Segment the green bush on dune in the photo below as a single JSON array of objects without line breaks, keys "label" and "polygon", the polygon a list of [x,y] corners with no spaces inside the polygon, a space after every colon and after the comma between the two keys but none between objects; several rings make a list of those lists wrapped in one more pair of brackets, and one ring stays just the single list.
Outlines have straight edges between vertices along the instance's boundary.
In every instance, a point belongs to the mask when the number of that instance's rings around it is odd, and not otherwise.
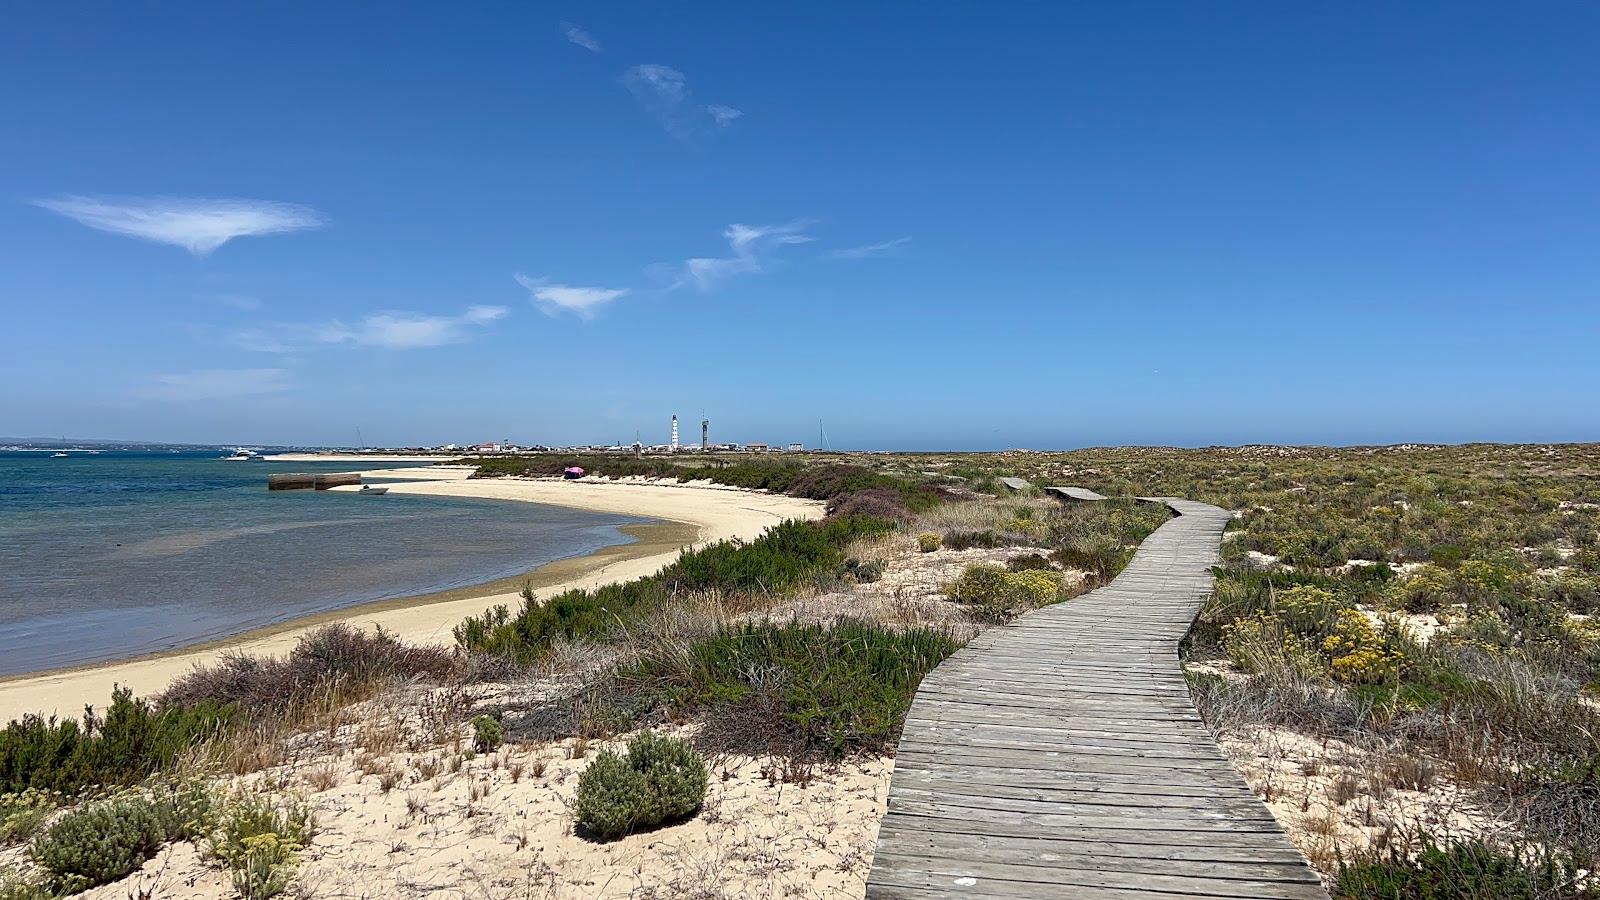
[{"label": "green bush on dune", "polygon": [[868,622],[840,618],[826,625],[796,622],[726,625],[681,651],[670,648],[653,650],[613,673],[582,700],[594,715],[614,715],[612,725],[626,727],[693,715],[706,723],[699,742],[717,750],[813,759],[836,759],[859,753],[877,753],[892,748],[921,678],[960,646],[944,631],[922,628],[900,630]]},{"label": "green bush on dune", "polygon": [[685,741],[645,731],[631,739],[625,756],[605,749],[592,760],[580,777],[577,794],[576,817],[580,826],[599,839],[609,840],[689,816],[702,805],[710,779],[705,760]]},{"label": "green bush on dune", "polygon": [[1060,596],[1064,586],[1062,573],[1052,570],[1030,568],[1014,571],[999,566],[979,563],[967,566],[960,577],[944,586],[944,592],[952,601],[973,607],[980,616],[989,620],[1000,621],[1022,612],[1055,602]]},{"label": "green bush on dune", "polygon": [[830,578],[841,571],[847,559],[844,548],[857,539],[887,533],[894,525],[882,520],[854,517],[831,517],[819,522],[788,521],[773,527],[752,542],[724,541],[686,552],[655,575],[625,583],[611,584],[593,590],[571,589],[542,602],[525,592],[522,608],[514,614],[504,605],[462,622],[453,630],[458,645],[470,651],[503,655],[526,662],[539,658],[557,638],[603,639],[622,628],[634,616],[657,607],[678,596],[698,592],[781,596],[819,578]]},{"label": "green bush on dune", "polygon": [[1351,861],[1341,861],[1331,893],[1336,900],[1369,900],[1373,898],[1399,898],[1403,900],[1593,900],[1600,896],[1600,890],[1586,885],[1579,866],[1567,856],[1530,850],[1508,850],[1480,841],[1436,842],[1424,834],[1420,851],[1413,855],[1398,847],[1385,854],[1370,854]]},{"label": "green bush on dune", "polygon": [[205,703],[192,707],[173,707],[155,711],[146,701],[133,699],[129,689],[118,688],[103,718],[88,710],[81,721],[60,721],[31,716],[10,723],[0,734],[0,792],[17,793],[30,788],[75,793],[87,786],[131,784],[170,765],[182,754],[217,733],[233,715],[233,706]]},{"label": "green bush on dune", "polygon": [[50,874],[53,887],[64,893],[76,893],[91,887],[117,880],[139,869],[165,843],[181,835],[181,823],[177,821],[172,808],[146,797],[131,795],[92,803],[66,813],[34,841],[30,849],[31,858]]}]

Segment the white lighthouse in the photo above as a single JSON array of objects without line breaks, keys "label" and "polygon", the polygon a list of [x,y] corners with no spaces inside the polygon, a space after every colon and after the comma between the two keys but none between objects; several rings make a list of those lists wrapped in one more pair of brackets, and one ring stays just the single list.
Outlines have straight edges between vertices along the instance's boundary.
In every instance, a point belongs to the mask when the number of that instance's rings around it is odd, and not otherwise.
[{"label": "white lighthouse", "polygon": [[674,414],[671,420],[671,435],[670,446],[671,452],[675,453],[680,450],[678,417]]}]

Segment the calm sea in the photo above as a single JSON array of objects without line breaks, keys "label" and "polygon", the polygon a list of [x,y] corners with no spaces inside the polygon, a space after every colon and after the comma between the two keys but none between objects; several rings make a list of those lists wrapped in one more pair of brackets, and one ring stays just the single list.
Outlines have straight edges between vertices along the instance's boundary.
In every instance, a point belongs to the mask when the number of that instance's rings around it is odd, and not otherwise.
[{"label": "calm sea", "polygon": [[433,592],[520,574],[540,564],[631,541],[618,527],[648,520],[518,502],[306,491],[267,492],[266,474],[278,472],[348,471],[353,465],[224,461],[214,452],[108,452],[53,458],[50,453],[0,451],[0,675],[113,659],[184,646],[311,614],[376,600]]}]

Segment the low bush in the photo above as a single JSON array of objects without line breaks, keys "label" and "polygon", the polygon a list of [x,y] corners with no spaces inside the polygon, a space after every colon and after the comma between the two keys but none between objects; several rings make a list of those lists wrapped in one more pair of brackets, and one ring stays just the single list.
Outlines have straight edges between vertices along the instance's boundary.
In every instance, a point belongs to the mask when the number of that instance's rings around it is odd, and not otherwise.
[{"label": "low bush", "polygon": [[976,548],[991,549],[1007,545],[1007,541],[993,530],[986,529],[977,531],[956,531],[945,534],[942,539],[943,547],[958,551]]},{"label": "low bush", "polygon": [[191,748],[217,734],[233,715],[234,706],[209,702],[155,710],[143,700],[134,700],[128,688],[116,688],[104,717],[87,710],[81,721],[60,721],[31,716],[11,722],[0,734],[0,792],[19,793],[30,788],[74,794],[87,786],[132,784],[170,765]]},{"label": "low bush", "polygon": [[1600,892],[1584,884],[1579,867],[1568,856],[1525,849],[1506,850],[1481,841],[1450,842],[1440,845],[1424,835],[1419,853],[1410,854],[1404,846],[1340,863],[1331,893],[1338,900],[1370,900],[1375,897],[1402,900],[1579,900],[1594,900]]},{"label": "low bush", "polygon": [[62,893],[76,893],[91,887],[120,879],[140,868],[166,842],[180,836],[182,823],[178,822],[172,808],[144,796],[130,795],[92,803],[66,813],[34,840],[30,848],[30,857],[49,874],[52,888]]},{"label": "low bush", "polygon": [[291,880],[299,855],[314,835],[314,824],[309,810],[297,802],[241,792],[220,800],[210,818],[209,832],[205,837],[205,854],[231,870],[234,889],[246,900],[263,900],[284,891]]},{"label": "low bush", "polygon": [[832,624],[758,623],[724,627],[684,649],[654,652],[622,668],[592,690],[584,702],[610,716],[613,725],[629,726],[696,715],[707,723],[698,740],[712,750],[811,759],[836,759],[859,753],[879,753],[893,747],[921,677],[959,647],[950,634],[930,629],[898,630],[842,618]]},{"label": "low bush", "polygon": [[542,602],[526,591],[521,609],[514,615],[504,605],[461,622],[453,631],[458,645],[471,652],[500,654],[524,661],[537,660],[557,638],[605,639],[637,616],[655,610],[680,594],[711,591],[736,595],[783,596],[819,579],[837,578],[846,562],[845,548],[857,539],[885,534],[895,526],[884,520],[853,517],[831,517],[821,522],[785,521],[752,542],[725,541],[687,552],[653,576],[590,590],[569,590]]},{"label": "low bush", "polygon": [[1002,621],[1023,612],[1054,602],[1060,598],[1064,585],[1063,575],[1052,569],[1024,569],[1015,571],[989,564],[968,565],[958,579],[944,585],[944,592],[952,601],[973,607],[981,617],[994,621]]},{"label": "low bush", "polygon": [[887,488],[873,488],[836,498],[827,505],[827,512],[832,516],[864,516],[901,522],[910,522],[916,517],[907,503],[903,492]]},{"label": "low bush", "polygon": [[923,553],[929,553],[938,551],[942,545],[942,536],[936,533],[921,533],[917,537],[919,551]]},{"label": "low bush", "polygon": [[1038,553],[1029,553],[1008,560],[1006,566],[1011,572],[1016,572],[1028,570],[1055,571],[1055,565],[1045,556]]},{"label": "low bush", "polygon": [[31,839],[60,804],[63,798],[58,793],[30,788],[20,793],[0,795],[0,848],[26,842]]},{"label": "low bush", "polygon": [[338,686],[365,684],[379,679],[424,677],[443,680],[459,673],[460,661],[448,651],[437,647],[418,647],[404,644],[384,632],[366,633],[339,622],[308,633],[286,657],[278,658],[229,654],[213,666],[198,666],[170,686],[158,699],[162,709],[198,707],[207,704],[233,704],[254,714],[280,712]]},{"label": "low bush", "polygon": [[[873,583],[881,579],[886,569],[886,563],[881,560],[864,561],[854,557],[849,557],[843,562],[835,574],[835,581],[840,582],[846,585],[855,584]],[[819,583],[819,587],[828,587],[828,585]]]},{"label": "low bush", "polygon": [[576,815],[578,824],[598,839],[612,840],[634,832],[685,818],[697,810],[703,801],[710,781],[706,763],[687,742],[646,731],[630,740],[626,757],[609,750],[602,751],[585,769],[578,783]]},{"label": "low bush", "polygon": [[10,867],[0,866],[0,900],[53,900],[57,895],[37,878]]},{"label": "low bush", "polygon": [[503,729],[501,723],[492,716],[481,715],[471,720],[474,731],[473,749],[479,753],[487,753],[499,747],[503,740]]}]

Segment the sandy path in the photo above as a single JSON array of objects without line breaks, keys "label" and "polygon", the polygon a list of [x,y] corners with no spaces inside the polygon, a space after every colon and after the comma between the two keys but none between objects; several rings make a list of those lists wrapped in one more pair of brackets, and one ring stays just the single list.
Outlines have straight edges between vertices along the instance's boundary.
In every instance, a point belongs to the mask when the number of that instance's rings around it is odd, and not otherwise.
[{"label": "sandy path", "polygon": [[[823,504],[797,498],[735,490],[638,481],[606,482],[517,479],[466,480],[469,468],[400,469],[365,471],[367,477],[422,479],[388,484],[391,494],[425,494],[534,502],[655,518],[682,525],[657,527],[637,543],[542,567],[531,580],[541,597],[572,587],[590,587],[649,575],[674,559],[684,546],[734,538],[750,539],[784,519],[821,517]],[[430,601],[377,604],[244,635],[224,643],[135,660],[0,680],[0,724],[30,712],[77,715],[85,704],[105,705],[115,684],[130,686],[139,694],[155,693],[196,664],[215,660],[225,649],[272,655],[288,651],[307,630],[328,621],[344,621],[359,627],[380,626],[404,640],[419,643],[450,643],[453,625],[498,603],[518,603],[518,588],[502,581],[475,591],[471,589],[433,597]]]}]

